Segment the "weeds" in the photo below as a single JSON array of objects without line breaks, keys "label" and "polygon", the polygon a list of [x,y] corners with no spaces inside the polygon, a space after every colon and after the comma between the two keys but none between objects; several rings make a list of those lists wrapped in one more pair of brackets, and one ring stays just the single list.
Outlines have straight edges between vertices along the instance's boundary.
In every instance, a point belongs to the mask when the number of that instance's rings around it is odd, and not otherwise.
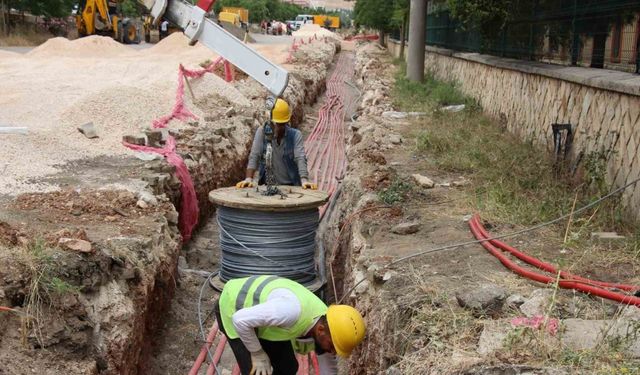
[{"label": "weeds", "polygon": [[36,46],[41,44],[53,36],[49,33],[37,32],[32,27],[22,26],[17,26],[9,35],[5,36],[0,36],[0,47],[11,46]]},{"label": "weeds", "polygon": [[381,202],[387,205],[392,205],[401,202],[405,200],[406,196],[411,189],[411,185],[398,178],[395,178],[390,185],[390,186],[378,192],[378,196]]},{"label": "weeds", "polygon": [[25,301],[25,317],[23,321],[23,326],[28,329],[23,330],[23,343],[26,343],[26,336],[29,329],[33,330],[37,341],[42,344],[43,335],[42,330],[43,310],[44,306],[52,303],[54,297],[70,293],[78,293],[81,289],[56,276],[56,267],[51,249],[47,248],[42,240],[38,240],[24,249],[23,256],[25,262],[30,273],[29,289]]}]

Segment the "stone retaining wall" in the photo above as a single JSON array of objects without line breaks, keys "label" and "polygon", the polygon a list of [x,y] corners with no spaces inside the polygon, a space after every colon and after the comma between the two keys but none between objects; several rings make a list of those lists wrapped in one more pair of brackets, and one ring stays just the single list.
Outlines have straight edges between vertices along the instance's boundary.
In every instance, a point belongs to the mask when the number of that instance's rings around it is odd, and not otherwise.
[{"label": "stone retaining wall", "polygon": [[[574,142],[569,161],[573,171],[582,171],[587,159],[602,156],[606,159],[606,182],[617,188],[640,177],[640,159],[637,155],[640,147],[640,77],[634,74],[598,69],[559,66],[532,62],[527,62],[469,53],[456,53],[451,51],[427,47],[424,67],[438,79],[458,82],[461,91],[477,100],[486,113],[502,123],[512,132],[526,141],[532,141],[552,153],[554,148],[552,123],[571,123],[574,134]],[[623,194],[623,203],[635,220],[640,219],[640,187],[629,187]],[[387,47],[394,56],[399,56],[399,43],[390,40]]]}]

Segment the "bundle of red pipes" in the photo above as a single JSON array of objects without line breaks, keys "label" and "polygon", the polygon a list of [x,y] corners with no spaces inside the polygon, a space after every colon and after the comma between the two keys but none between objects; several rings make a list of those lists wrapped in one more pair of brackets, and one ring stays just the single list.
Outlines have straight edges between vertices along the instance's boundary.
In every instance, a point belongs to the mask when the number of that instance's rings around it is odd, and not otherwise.
[{"label": "bundle of red pipes", "polygon": [[[349,107],[351,98],[346,95],[345,81],[351,78],[353,69],[351,69],[352,62],[347,55],[342,54],[337,61],[334,71],[327,82],[326,99],[319,111],[317,123],[305,142],[305,148],[308,159],[308,166],[311,179],[317,182],[319,189],[328,192],[330,196],[337,190],[338,180],[342,178],[345,172],[346,166],[345,128],[344,123],[345,109]],[[320,214],[322,218],[327,206],[320,207]]]},{"label": "bundle of red pipes", "polygon": [[[552,265],[542,261],[510,246],[502,241],[492,239],[481,223],[478,215],[474,215],[469,223],[472,232],[478,240],[489,240],[481,242],[482,246],[498,259],[501,263],[514,272],[529,279],[548,284],[553,284],[557,282],[560,288],[572,289],[629,305],[640,307],[640,297],[619,292],[614,290],[633,292],[640,290],[640,286],[592,280],[557,269]],[[538,272],[518,265],[502,252],[509,253],[524,262],[547,273]]]}]

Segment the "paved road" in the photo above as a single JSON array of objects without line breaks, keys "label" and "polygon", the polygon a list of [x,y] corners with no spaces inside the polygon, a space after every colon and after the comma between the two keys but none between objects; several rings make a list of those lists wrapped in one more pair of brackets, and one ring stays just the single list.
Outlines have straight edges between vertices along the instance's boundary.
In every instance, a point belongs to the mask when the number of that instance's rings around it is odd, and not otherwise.
[{"label": "paved road", "polygon": [[259,44],[291,44],[293,37],[285,35],[279,36],[261,34],[255,33],[250,33],[251,37]]}]

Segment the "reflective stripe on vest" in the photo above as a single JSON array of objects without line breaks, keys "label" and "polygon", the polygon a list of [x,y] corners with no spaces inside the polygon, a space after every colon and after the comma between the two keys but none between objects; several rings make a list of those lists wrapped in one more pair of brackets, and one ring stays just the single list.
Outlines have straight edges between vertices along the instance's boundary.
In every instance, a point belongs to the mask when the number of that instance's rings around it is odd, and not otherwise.
[{"label": "reflective stripe on vest", "polygon": [[289,290],[297,296],[301,306],[301,311],[299,319],[293,326],[288,328],[276,327],[258,327],[257,334],[261,338],[273,341],[287,341],[303,336],[313,323],[316,318],[326,314],[327,306],[316,296],[301,285],[293,281],[275,276],[268,276],[264,275],[232,280],[226,283],[220,298],[220,311],[223,325],[227,333],[227,338],[234,339],[239,337],[233,325],[232,318],[233,314],[240,309],[254,306],[264,302],[273,289],[284,288]]}]

